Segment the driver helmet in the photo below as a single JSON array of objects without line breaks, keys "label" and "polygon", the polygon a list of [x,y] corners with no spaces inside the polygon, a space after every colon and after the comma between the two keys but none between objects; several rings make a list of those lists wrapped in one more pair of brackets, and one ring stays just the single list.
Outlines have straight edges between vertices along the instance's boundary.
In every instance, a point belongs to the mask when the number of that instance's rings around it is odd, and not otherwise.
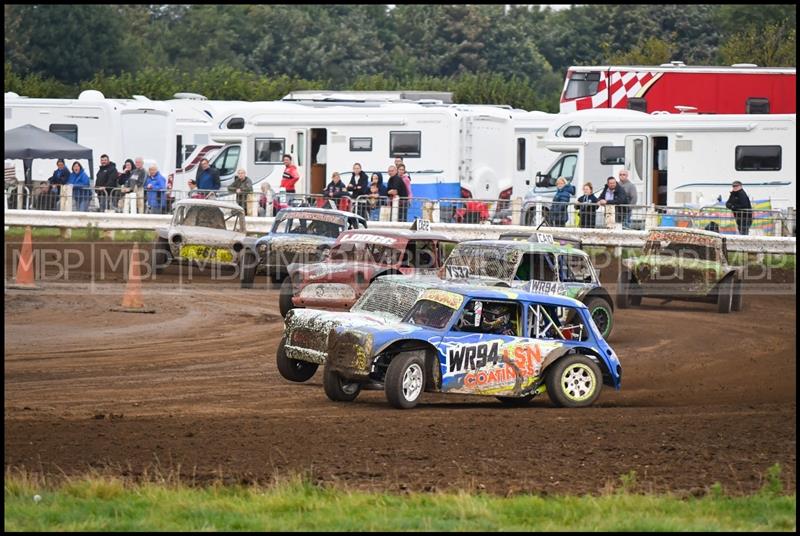
[{"label": "driver helmet", "polygon": [[499,330],[509,325],[511,318],[511,311],[506,305],[500,304],[490,304],[484,307],[482,325],[483,325],[492,330]]}]

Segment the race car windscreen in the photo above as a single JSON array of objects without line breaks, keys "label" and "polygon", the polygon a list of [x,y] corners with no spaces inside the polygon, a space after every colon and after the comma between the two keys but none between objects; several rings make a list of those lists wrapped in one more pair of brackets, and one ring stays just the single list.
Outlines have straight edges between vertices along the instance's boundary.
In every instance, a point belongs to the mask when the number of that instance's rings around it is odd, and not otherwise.
[{"label": "race car windscreen", "polygon": [[278,233],[299,234],[321,236],[336,239],[344,229],[344,218],[324,217],[327,215],[320,215],[323,217],[305,216],[301,214],[292,214],[277,222],[273,228],[273,233]]},{"label": "race car windscreen", "polygon": [[376,312],[393,316],[399,320],[406,316],[423,291],[421,287],[408,285],[393,281],[387,281],[383,278],[379,278],[373,281],[358,301],[352,307],[350,312]]},{"label": "race car windscreen", "polygon": [[455,267],[466,267],[463,273],[468,273],[470,277],[481,277],[498,279],[506,281],[512,281],[523,253],[519,250],[494,244],[488,246],[468,244],[458,244],[446,261],[446,266]]},{"label": "race car windscreen", "polygon": [[361,242],[341,242],[332,248],[329,257],[331,261],[340,262],[360,262],[375,263],[389,265],[396,265],[399,261],[403,251],[386,245]]},{"label": "race car windscreen", "polygon": [[412,308],[405,321],[407,323],[427,327],[434,329],[441,329],[445,328],[455,311],[454,309],[441,303],[425,299],[420,299]]},{"label": "race car windscreen", "polygon": [[713,245],[701,243],[689,243],[666,239],[659,240],[648,240],[645,245],[644,251],[645,255],[659,255],[675,257],[681,259],[692,260],[719,261],[717,254],[717,250]]},{"label": "race car windscreen", "polygon": [[244,232],[244,220],[242,212],[230,209],[213,206],[181,206],[176,211],[173,217],[172,225],[181,225],[203,227],[214,229],[229,230],[240,232]]}]

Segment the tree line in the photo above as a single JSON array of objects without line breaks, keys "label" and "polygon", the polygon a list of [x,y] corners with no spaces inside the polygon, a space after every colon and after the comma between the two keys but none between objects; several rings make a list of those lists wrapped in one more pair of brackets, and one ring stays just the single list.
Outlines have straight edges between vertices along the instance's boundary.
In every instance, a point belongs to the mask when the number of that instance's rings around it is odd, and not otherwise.
[{"label": "tree line", "polygon": [[526,109],[556,111],[566,69],[571,65],[630,64],[652,65],[678,59],[693,65],[725,65],[750,62],[765,66],[794,66],[796,62],[796,5],[698,5],[579,5],[556,11],[541,6],[465,5],[259,5],[5,5],[5,90],[34,97],[74,97],[84,89],[100,89],[107,97],[126,98],[139,93],[154,99],[171,98],[176,91],[188,91],[223,100],[272,100],[299,89],[424,90],[452,91],[456,102],[507,104]]}]

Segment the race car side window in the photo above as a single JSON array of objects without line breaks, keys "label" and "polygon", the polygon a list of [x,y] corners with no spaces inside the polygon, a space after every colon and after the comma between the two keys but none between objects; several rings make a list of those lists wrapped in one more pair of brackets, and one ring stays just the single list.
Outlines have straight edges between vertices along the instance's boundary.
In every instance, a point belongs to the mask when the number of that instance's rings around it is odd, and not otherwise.
[{"label": "race car side window", "polygon": [[588,262],[588,259],[580,255],[563,255],[559,257],[559,263],[566,265],[568,272],[567,274],[570,279],[562,279],[562,282],[593,282],[593,277],[591,268]]},{"label": "race car side window", "polygon": [[273,230],[273,232],[278,233],[286,233],[287,231],[287,226],[289,221],[288,218],[284,218],[284,219],[278,222]]},{"label": "race car side window", "polygon": [[529,338],[557,340],[579,340],[584,341],[588,339],[588,332],[581,319],[579,312],[572,307],[558,307],[550,304],[534,303],[528,307],[528,320],[527,333]]},{"label": "race car side window", "polygon": [[454,326],[453,331],[489,334],[496,334],[510,336],[519,336],[519,329],[521,317],[519,304],[517,302],[474,299],[468,302]]},{"label": "race car side window", "polygon": [[515,277],[519,280],[524,281],[536,280],[543,281],[556,281],[554,257],[548,253],[527,253],[520,264]]},{"label": "race car side window", "polygon": [[455,248],[458,242],[451,242],[439,241],[438,244],[439,262],[438,266],[443,266],[446,260]]}]

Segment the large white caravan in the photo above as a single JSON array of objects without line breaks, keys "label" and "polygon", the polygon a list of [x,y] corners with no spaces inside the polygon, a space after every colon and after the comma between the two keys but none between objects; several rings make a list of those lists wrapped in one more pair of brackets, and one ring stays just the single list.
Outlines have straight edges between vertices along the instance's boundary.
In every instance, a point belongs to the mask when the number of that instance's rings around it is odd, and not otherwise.
[{"label": "large white caravan", "polygon": [[[499,107],[474,107],[455,105],[376,101],[368,102],[309,101],[252,102],[242,110],[231,114],[221,124],[222,128],[210,135],[210,142],[224,144],[211,163],[220,171],[224,184],[230,182],[238,168],[245,168],[255,184],[267,180],[273,189],[278,190],[283,169],[282,158],[284,153],[291,154],[303,180],[296,186],[299,193],[317,193],[323,190],[334,170],[342,173],[345,181],[354,163],[359,162],[365,171],[379,171],[384,173],[397,156],[402,157],[412,178],[412,188],[415,198],[448,198],[468,195],[478,198],[494,198],[511,193],[514,157],[513,128],[510,111]],[[176,174],[175,188],[183,188],[194,172]]]},{"label": "large white caravan", "polygon": [[[22,97],[12,93],[5,93],[5,130],[28,124],[58,134],[93,150],[95,169],[99,164],[100,154],[108,154],[120,169],[126,158],[143,157],[146,162],[155,162],[163,170],[170,172],[175,161],[175,122],[172,110],[163,102],[129,99],[107,99],[98,91],[88,90],[81,93],[78,99],[46,99]],[[32,167],[32,180],[46,180],[56,167],[55,161],[36,160]]]},{"label": "large white caravan", "polygon": [[512,110],[512,119],[514,126],[514,139],[513,143],[516,151],[514,166],[513,197],[522,197],[534,186],[536,173],[549,168],[558,155],[545,146],[544,139],[550,126],[559,115],[538,111]]},{"label": "large white caravan", "polygon": [[796,206],[796,114],[744,115],[650,114],[628,110],[607,109],[575,112],[561,115],[551,126],[544,141],[547,148],[562,154],[546,172],[538,174],[535,184],[529,195],[546,199],[552,197],[555,181],[560,175],[570,180],[579,193],[584,182],[591,181],[597,191],[608,176],[616,175],[622,167],[628,169],[638,192],[638,204],[649,204],[678,206],[686,204],[713,204],[720,196],[726,200],[732,180],[740,180],[751,199],[771,199],[773,208],[783,209]]}]

